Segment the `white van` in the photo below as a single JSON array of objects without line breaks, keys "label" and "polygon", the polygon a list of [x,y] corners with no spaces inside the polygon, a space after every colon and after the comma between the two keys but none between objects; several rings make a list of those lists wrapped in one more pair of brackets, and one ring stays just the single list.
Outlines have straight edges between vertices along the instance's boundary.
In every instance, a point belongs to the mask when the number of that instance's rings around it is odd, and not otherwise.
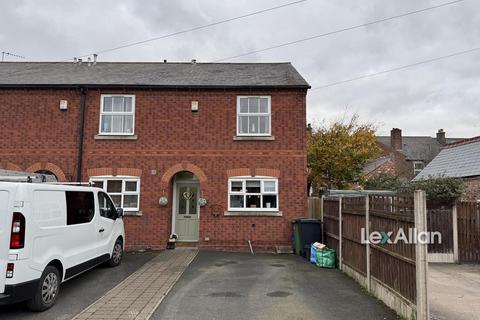
[{"label": "white van", "polygon": [[5,304],[23,301],[27,301],[27,305],[31,310],[38,311],[46,310],[53,305],[58,295],[60,284],[91,268],[104,262],[114,267],[120,264],[123,254],[125,240],[122,209],[117,209],[109,196],[99,188],[42,183],[10,182],[0,182],[0,304]]}]

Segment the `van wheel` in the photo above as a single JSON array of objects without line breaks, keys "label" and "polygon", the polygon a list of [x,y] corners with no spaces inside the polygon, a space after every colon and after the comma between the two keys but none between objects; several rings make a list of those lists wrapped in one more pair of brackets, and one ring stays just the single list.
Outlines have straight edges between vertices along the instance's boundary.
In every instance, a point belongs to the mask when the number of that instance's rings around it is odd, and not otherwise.
[{"label": "van wheel", "polygon": [[114,246],[111,257],[108,262],[108,265],[111,267],[115,267],[121,264],[121,263],[123,256],[123,244],[121,240],[119,239],[117,239]]},{"label": "van wheel", "polygon": [[35,294],[33,298],[27,302],[27,306],[30,310],[35,311],[43,311],[50,308],[55,302],[58,295],[61,281],[59,272],[56,267],[51,266],[47,266],[42,274],[37,288]]}]

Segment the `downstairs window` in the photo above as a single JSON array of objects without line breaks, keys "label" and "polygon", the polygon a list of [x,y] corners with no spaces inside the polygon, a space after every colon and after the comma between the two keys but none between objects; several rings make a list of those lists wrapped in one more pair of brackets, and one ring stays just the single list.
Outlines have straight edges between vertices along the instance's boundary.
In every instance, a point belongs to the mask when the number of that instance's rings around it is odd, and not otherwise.
[{"label": "downstairs window", "polygon": [[101,177],[91,177],[90,182],[96,187],[103,189],[111,198],[114,202],[115,206],[123,208],[124,211],[139,211],[140,182],[139,177],[129,177],[107,176],[103,176]]},{"label": "downstairs window", "polygon": [[266,177],[267,178],[251,178],[233,177],[229,179],[228,186],[228,211],[278,211],[278,179]]}]

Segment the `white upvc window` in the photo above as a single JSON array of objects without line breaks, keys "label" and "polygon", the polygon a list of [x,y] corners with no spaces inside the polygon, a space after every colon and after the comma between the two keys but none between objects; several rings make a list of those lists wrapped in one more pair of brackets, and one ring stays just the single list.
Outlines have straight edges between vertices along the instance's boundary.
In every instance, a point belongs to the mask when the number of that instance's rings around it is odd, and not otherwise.
[{"label": "white upvc window", "polygon": [[140,177],[124,176],[95,176],[90,178],[90,182],[96,187],[103,189],[112,199],[117,207],[121,207],[125,211],[139,211],[140,183]]},{"label": "white upvc window", "polygon": [[270,177],[231,177],[228,182],[228,211],[264,211],[269,212],[274,211],[278,211],[279,206],[278,191],[278,179]]},{"label": "white upvc window", "polygon": [[413,162],[414,176],[415,176],[419,173],[424,169],[424,162],[422,161],[415,161]]},{"label": "white upvc window", "polygon": [[135,109],[135,95],[105,94],[101,95],[100,110],[100,115],[99,134],[104,135],[134,135]]},{"label": "white upvc window", "polygon": [[271,96],[237,96],[237,136],[271,136]]}]

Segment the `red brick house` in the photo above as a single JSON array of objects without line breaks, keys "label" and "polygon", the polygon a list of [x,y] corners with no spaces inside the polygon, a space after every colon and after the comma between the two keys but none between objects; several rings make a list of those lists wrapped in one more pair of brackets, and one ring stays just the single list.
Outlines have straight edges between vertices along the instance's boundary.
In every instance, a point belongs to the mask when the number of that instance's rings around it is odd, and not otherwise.
[{"label": "red brick house", "polygon": [[236,250],[246,250],[249,239],[256,250],[272,250],[275,246],[290,245],[291,219],[303,215],[306,210],[306,95],[309,85],[290,63],[95,63],[29,63],[3,62],[0,68],[0,169],[52,173],[61,181],[90,181],[105,189],[125,212],[127,248],[164,248],[170,236],[175,233],[179,240],[202,247]]},{"label": "red brick house", "polygon": [[392,128],[390,136],[377,136],[377,141],[381,151],[381,155],[377,158],[369,162],[364,168],[364,172],[367,178],[383,173],[392,174],[400,177],[406,180],[412,180],[429,163],[437,156],[444,146],[462,139],[458,138],[447,138],[443,129],[439,129],[435,137],[425,136],[402,136],[402,130],[398,128]]}]

